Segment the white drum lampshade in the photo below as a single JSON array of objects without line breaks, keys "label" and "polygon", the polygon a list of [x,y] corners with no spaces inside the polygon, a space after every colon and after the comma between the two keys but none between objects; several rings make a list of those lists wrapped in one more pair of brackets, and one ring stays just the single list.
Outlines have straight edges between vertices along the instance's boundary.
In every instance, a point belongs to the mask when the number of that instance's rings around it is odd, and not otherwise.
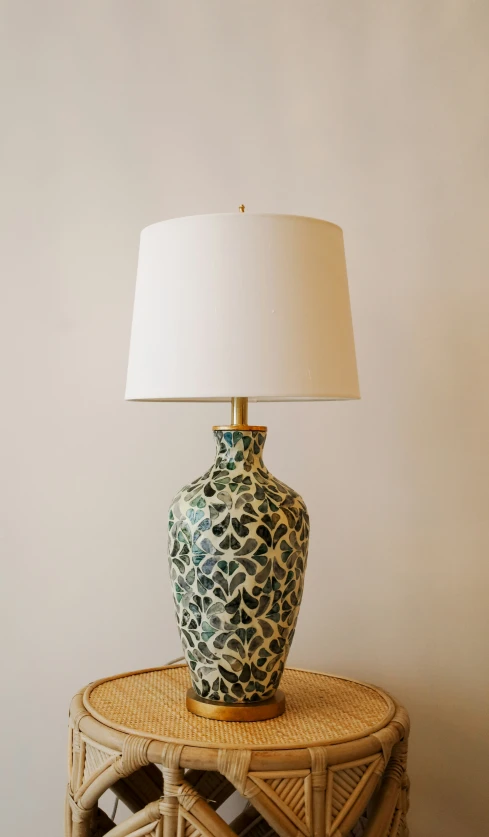
[{"label": "white drum lampshade", "polygon": [[227,401],[238,393],[254,401],[344,399],[359,398],[359,392],[344,251],[342,229],[331,223],[307,217],[240,213],[184,217],[153,224],[142,231],[141,238],[126,393],[126,400],[178,400]]}]

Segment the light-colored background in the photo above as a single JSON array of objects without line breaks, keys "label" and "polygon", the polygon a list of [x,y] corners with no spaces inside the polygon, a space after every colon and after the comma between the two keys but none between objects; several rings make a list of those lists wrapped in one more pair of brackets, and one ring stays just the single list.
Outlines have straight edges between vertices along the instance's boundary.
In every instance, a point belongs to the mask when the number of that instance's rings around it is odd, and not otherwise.
[{"label": "light-colored background", "polygon": [[65,774],[66,713],[71,695],[87,681],[118,671],[159,664],[179,652],[165,557],[165,513],[180,484],[204,471],[214,456],[210,425],[228,420],[225,405],[126,404],[123,399],[139,230],[150,222],[177,215],[234,210],[243,201],[249,210],[309,214],[336,221],[344,227],[363,401],[359,403],[279,404],[252,407],[251,420],[268,424],[267,466],[306,497],[312,518],[312,538],[304,602],[291,662],[384,684],[408,706],[413,720],[411,755],[413,837],[473,837],[487,833],[488,728],[489,352],[488,214],[489,210],[489,8],[484,0],[386,2],[219,0],[18,3],[1,1],[1,383],[3,627],[2,702],[2,832],[22,837],[60,836]]}]

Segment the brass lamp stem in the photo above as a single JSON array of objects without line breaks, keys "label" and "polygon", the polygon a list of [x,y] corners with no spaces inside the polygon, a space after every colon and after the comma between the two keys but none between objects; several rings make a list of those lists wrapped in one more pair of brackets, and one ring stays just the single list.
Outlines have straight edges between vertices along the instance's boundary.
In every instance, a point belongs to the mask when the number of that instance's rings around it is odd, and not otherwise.
[{"label": "brass lamp stem", "polygon": [[248,425],[248,397],[231,397],[231,423],[225,426],[219,425],[213,427],[213,431],[232,431],[239,430],[249,432],[259,431],[266,434],[267,428],[261,425]]},{"label": "brass lamp stem", "polygon": [[243,426],[248,424],[248,397],[233,397],[231,400],[231,425],[239,425]]}]

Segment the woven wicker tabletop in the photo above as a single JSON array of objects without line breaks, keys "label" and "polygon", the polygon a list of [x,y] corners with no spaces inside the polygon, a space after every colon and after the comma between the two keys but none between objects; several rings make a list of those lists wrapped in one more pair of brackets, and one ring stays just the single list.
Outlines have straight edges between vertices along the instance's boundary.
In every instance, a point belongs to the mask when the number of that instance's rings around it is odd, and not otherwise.
[{"label": "woven wicker tabletop", "polygon": [[83,701],[87,711],[108,727],[148,738],[170,742],[219,748],[278,749],[333,744],[354,740],[371,734],[386,726],[394,715],[395,705],[391,698],[378,688],[335,676],[287,667],[280,686],[286,695],[287,707],[285,714],[273,720],[251,723],[230,723],[204,719],[188,712],[185,706],[185,697],[190,681],[186,665],[177,665],[126,674],[92,683],[85,691]]}]

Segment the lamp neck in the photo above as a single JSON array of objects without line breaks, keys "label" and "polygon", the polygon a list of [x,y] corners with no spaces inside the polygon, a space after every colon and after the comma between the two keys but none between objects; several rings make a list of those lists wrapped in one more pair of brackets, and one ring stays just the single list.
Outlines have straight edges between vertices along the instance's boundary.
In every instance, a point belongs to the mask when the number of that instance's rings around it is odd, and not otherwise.
[{"label": "lamp neck", "polygon": [[[216,460],[214,466],[214,474],[217,484],[222,477],[222,491],[229,481],[230,476],[233,482],[241,481],[241,477],[237,478],[241,474],[245,475],[250,471],[259,468],[266,470],[262,458],[266,435],[266,428],[255,429],[253,428],[237,430],[230,429],[215,429],[214,433],[217,445]],[[227,477],[225,472],[231,472]]]}]

